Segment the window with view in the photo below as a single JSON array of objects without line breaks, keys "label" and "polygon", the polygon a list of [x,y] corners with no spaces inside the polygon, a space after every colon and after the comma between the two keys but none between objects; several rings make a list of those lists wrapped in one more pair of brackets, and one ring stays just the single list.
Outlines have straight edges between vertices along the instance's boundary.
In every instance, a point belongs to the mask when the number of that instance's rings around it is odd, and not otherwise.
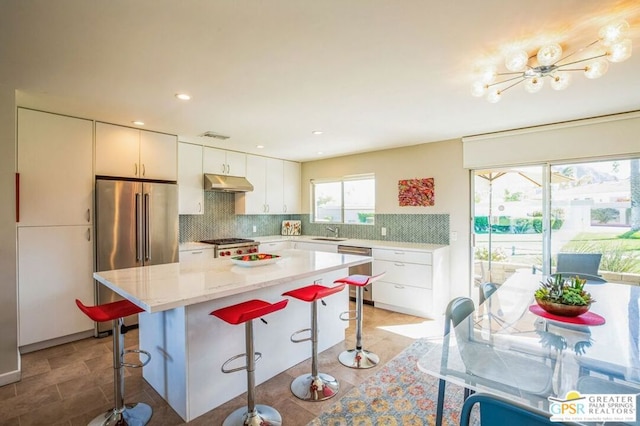
[{"label": "window with view", "polygon": [[375,202],[375,179],[373,175],[359,175],[336,179],[312,180],[313,222],[355,224],[374,224]]}]

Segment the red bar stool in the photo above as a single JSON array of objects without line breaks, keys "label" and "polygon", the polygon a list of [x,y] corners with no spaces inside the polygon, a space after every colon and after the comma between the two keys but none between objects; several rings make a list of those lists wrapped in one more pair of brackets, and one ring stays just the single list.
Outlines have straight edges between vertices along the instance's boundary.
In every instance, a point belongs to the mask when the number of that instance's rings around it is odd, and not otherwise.
[{"label": "red bar stool", "polygon": [[340,315],[340,319],[344,321],[356,320],[356,348],[342,352],[338,358],[341,363],[347,367],[359,369],[365,369],[373,367],[377,365],[379,361],[379,356],[362,348],[362,332],[363,310],[363,292],[365,286],[381,278],[385,274],[384,272],[374,276],[360,275],[353,275],[334,281],[334,283],[342,283],[356,287],[356,305],[355,316],[349,316],[353,311],[344,312]]},{"label": "red bar stool", "polygon": [[[245,337],[246,353],[237,355],[224,362],[221,368],[222,373],[230,373],[242,370],[247,370],[247,407],[242,407],[229,414],[223,422],[223,426],[259,425],[263,426],[272,425],[281,425],[282,418],[279,412],[270,406],[255,404],[255,363],[261,358],[262,354],[254,351],[253,332],[253,320],[259,318],[266,323],[261,317],[285,308],[289,300],[285,299],[273,304],[260,300],[254,299],[213,311],[209,314],[217,317],[230,324],[236,325],[245,323]],[[246,357],[246,365],[235,368],[225,368],[229,363],[241,357]]]},{"label": "red bar stool", "polygon": [[[105,413],[99,415],[90,422],[88,426],[99,426],[146,425],[152,415],[152,410],[150,406],[144,403],[124,404],[124,367],[140,368],[148,364],[151,358],[149,352],[141,350],[124,350],[124,317],[142,312],[143,310],[128,300],[124,300],[93,306],[85,306],[80,300],[76,299],[76,303],[80,310],[94,321],[99,322],[112,321],[114,384],[114,399],[115,407]],[[128,353],[140,353],[146,355],[147,359],[143,363],[135,364],[124,362],[124,356]]]},{"label": "red bar stool", "polygon": [[[322,373],[318,373],[318,332],[317,303],[319,299],[324,304],[323,298],[342,291],[346,285],[342,284],[334,287],[327,287],[314,284],[293,290],[284,293],[283,296],[289,296],[299,300],[312,303],[311,314],[311,328],[302,329],[296,332],[291,335],[291,342],[298,343],[312,341],[312,369],[311,374],[303,374],[294,379],[291,384],[291,391],[297,398],[307,401],[320,401],[328,399],[336,395],[339,389],[339,384],[333,376]],[[310,332],[310,337],[299,339],[294,338],[297,334]]]}]

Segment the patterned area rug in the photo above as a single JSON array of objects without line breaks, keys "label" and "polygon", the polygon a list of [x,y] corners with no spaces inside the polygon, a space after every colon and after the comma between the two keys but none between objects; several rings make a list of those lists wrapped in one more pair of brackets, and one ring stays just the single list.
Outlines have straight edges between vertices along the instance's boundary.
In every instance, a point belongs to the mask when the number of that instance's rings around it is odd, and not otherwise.
[{"label": "patterned area rug", "polygon": [[[419,371],[417,361],[429,348],[431,344],[426,340],[418,340],[382,367],[378,367],[379,371],[343,396],[336,404],[309,423],[308,426],[414,426],[435,425],[438,379]],[[463,392],[461,387],[448,383],[446,387],[443,421],[443,425],[458,425],[463,399]]]}]

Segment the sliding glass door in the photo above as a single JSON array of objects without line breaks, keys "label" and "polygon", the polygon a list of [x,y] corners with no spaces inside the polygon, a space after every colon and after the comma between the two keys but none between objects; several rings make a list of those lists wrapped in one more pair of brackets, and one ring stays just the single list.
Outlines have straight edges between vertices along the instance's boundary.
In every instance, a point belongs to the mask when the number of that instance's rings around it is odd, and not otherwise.
[{"label": "sliding glass door", "polygon": [[557,253],[600,253],[602,257],[598,273],[606,279],[617,281],[640,282],[640,158],[625,159],[480,170],[473,171],[474,198],[473,207],[473,274],[475,283],[490,281],[500,284],[516,271],[527,269],[547,273],[555,272]]},{"label": "sliding glass door", "polygon": [[542,267],[543,240],[544,176],[544,165],[512,168],[501,168],[474,171],[474,212],[473,216],[474,248],[474,278],[477,283],[488,281],[502,283],[517,269],[526,268],[530,269]]}]

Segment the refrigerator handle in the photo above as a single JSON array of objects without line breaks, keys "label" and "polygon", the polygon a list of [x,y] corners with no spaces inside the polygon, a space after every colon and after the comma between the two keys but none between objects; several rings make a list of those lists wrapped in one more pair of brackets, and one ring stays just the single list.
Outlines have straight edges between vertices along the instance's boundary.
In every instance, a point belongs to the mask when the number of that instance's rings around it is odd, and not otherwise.
[{"label": "refrigerator handle", "polygon": [[136,238],[135,239],[136,261],[139,262],[141,261],[141,252],[142,236],[141,234],[142,228],[141,219],[142,221],[141,212],[141,204],[140,200],[141,194],[136,192],[135,197],[135,234]]},{"label": "refrigerator handle", "polygon": [[151,259],[150,246],[150,201],[150,196],[147,192],[144,195],[144,219],[145,223],[144,228],[145,257],[145,261],[149,261]]}]

